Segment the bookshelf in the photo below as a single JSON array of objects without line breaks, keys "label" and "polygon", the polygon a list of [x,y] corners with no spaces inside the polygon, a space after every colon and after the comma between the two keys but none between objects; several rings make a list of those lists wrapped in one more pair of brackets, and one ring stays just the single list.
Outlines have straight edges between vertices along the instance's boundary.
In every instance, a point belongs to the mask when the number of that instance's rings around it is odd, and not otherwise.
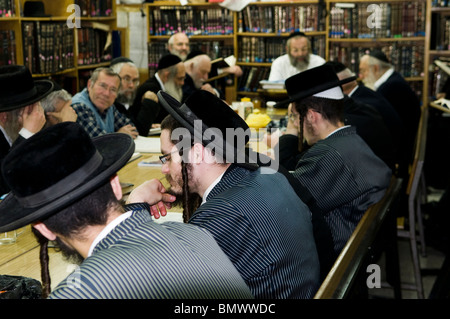
[{"label": "bookshelf", "polygon": [[449,76],[433,63],[435,60],[439,60],[445,63],[450,63],[450,4],[434,0],[428,0],[430,10],[428,22],[429,26],[430,41],[428,49],[429,64],[428,71],[428,98],[430,102],[436,99],[436,95],[440,92],[445,82]]},{"label": "bookshelf", "polygon": [[[51,78],[67,89],[70,93],[74,94],[81,90],[85,84],[85,78],[90,76],[89,72],[99,66],[107,66],[112,57],[108,50],[103,50],[116,23],[115,10],[115,0],[44,0],[45,17],[25,17],[23,11],[26,0],[0,0],[0,4],[11,7],[11,13],[0,15],[0,37],[6,42],[4,38],[8,35],[14,39],[8,48],[10,59],[1,59],[5,63],[12,63],[26,65],[31,71],[34,78]],[[81,13],[76,21],[75,18],[77,12]],[[76,23],[80,22],[80,29]]]},{"label": "bookshelf", "polygon": [[426,106],[427,100],[427,76],[428,56],[427,52],[429,37],[426,36],[428,28],[429,0],[414,0],[410,1],[396,0],[385,1],[381,0],[373,1],[352,0],[346,1],[339,1],[329,0],[328,35],[328,60],[337,60],[347,65],[358,75],[359,57],[369,50],[376,48],[382,50],[390,59],[396,71],[403,75]]}]

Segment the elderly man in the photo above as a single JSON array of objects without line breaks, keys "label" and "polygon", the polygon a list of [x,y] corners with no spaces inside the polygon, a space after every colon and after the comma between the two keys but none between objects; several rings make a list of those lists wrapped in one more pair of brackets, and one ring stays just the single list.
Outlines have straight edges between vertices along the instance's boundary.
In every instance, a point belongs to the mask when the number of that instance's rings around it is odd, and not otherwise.
[{"label": "elderly man", "polygon": [[108,133],[119,132],[127,134],[135,138],[138,136],[138,132],[130,119],[125,115],[119,112],[113,104],[120,90],[120,76],[110,68],[101,67],[94,70],[94,71],[87,83],[87,87],[72,97],[72,106],[78,115],[77,122],[84,127],[88,134],[92,137],[103,135]]},{"label": "elderly man", "polygon": [[61,88],[58,84],[54,83],[54,90],[47,96],[41,100],[41,104],[44,110],[46,118],[46,127],[67,121],[76,122],[77,118],[77,115],[73,108],[71,107],[72,95],[64,89]]},{"label": "elderly man", "polygon": [[[11,148],[21,143],[28,138],[42,129],[46,122],[43,108],[41,107],[40,100],[52,92],[53,88],[53,82],[46,80],[33,80],[30,71],[24,66],[14,65],[0,66],[0,159],[1,163]],[[9,187],[4,181],[0,173],[0,195],[9,192]]]},{"label": "elderly man", "polygon": [[302,154],[292,174],[300,183],[310,191],[331,232],[333,244],[333,251],[329,252],[331,259],[326,262],[329,268],[348,240],[367,208],[381,199],[389,184],[392,173],[391,169],[378,157],[357,133],[355,127],[348,125],[344,125],[344,95],[340,86],[346,82],[339,80],[333,68],[329,65],[323,65],[300,73],[286,80],[286,88],[290,99],[280,103],[291,103],[289,107],[290,120],[293,125],[279,140],[279,150],[280,158],[298,153],[299,140],[305,140],[310,147]]},{"label": "elderly man", "polygon": [[395,71],[385,54],[379,50],[373,50],[372,52],[363,56],[360,60],[359,71],[360,77],[366,86],[374,90],[383,96],[394,107],[403,123],[403,126],[405,130],[404,139],[401,143],[402,147],[401,152],[405,156],[400,174],[406,177],[408,166],[412,160],[414,149],[414,143],[417,132],[421,111],[420,101],[416,94],[405,80],[402,75]]},{"label": "elderly man", "polygon": [[[198,227],[177,222],[155,223],[150,213],[152,209],[147,205],[133,205],[131,198],[125,209],[120,202],[122,193],[117,171],[127,163],[134,151],[134,140],[127,134],[112,133],[92,138],[77,123],[65,122],[53,126],[36,134],[10,152],[4,162],[5,178],[13,191],[0,203],[0,232],[13,230],[31,224],[38,232],[39,236],[56,242],[64,255],[78,260],[79,266],[76,271],[63,280],[48,297],[52,299],[221,299],[252,298],[249,289],[233,265],[209,233]],[[168,194],[161,195],[161,187],[155,182],[147,182],[153,191],[130,196],[138,202],[146,200],[159,207],[170,204],[173,200]],[[49,288],[48,281],[43,281],[44,287]]]},{"label": "elderly man", "polygon": [[170,114],[161,124],[162,171],[171,185],[171,193],[178,194],[183,201],[184,218],[189,224],[199,226],[209,231],[236,267],[256,298],[274,299],[281,298],[312,298],[318,288],[320,267],[317,255],[311,220],[311,213],[307,206],[297,195],[285,176],[269,167],[259,168],[247,156],[245,147],[251,134],[247,125],[226,103],[207,91],[198,90],[182,105],[164,92],[158,93],[160,101]]},{"label": "elderly man", "polygon": [[284,81],[288,78],[298,73],[311,68],[319,66],[325,63],[325,60],[321,57],[312,53],[310,40],[307,37],[303,32],[294,32],[289,35],[286,44],[286,49],[287,53],[275,59],[272,63],[271,69],[268,80],[271,81]]},{"label": "elderly man", "polygon": [[145,107],[151,108],[153,111],[153,119],[152,123],[160,123],[168,113],[161,107],[156,94],[161,90],[165,91],[180,101],[182,100],[182,88],[186,75],[184,63],[175,55],[169,54],[162,57],[158,62],[157,72],[138,87],[135,99],[131,109],[139,109]]}]

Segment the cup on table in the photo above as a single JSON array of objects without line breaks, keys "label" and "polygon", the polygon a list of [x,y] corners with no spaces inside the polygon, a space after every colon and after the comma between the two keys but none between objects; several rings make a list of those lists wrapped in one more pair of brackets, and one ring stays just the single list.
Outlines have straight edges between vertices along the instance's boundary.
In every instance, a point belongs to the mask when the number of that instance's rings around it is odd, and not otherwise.
[{"label": "cup on table", "polygon": [[0,234],[0,245],[4,245],[13,244],[16,242],[17,238],[17,232],[16,230],[12,230],[14,231],[2,232]]}]

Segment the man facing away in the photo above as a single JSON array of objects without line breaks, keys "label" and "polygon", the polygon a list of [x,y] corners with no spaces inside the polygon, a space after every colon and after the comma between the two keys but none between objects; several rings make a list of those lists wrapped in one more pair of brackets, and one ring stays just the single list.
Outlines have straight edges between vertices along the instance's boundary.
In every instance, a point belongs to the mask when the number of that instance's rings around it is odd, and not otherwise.
[{"label": "man facing away", "polygon": [[246,156],[245,146],[249,140],[250,130],[246,124],[226,103],[207,91],[198,90],[182,105],[170,96],[162,92],[158,93],[160,101],[170,114],[161,124],[161,132],[162,170],[170,184],[171,192],[178,195],[183,202],[185,221],[192,225],[200,226],[210,232],[238,270],[256,298],[312,298],[319,285],[319,265],[311,221],[311,212],[294,191],[286,177],[271,168],[259,168]]},{"label": "man facing away", "polygon": [[[122,196],[120,183],[116,172],[127,163],[134,151],[134,141],[128,134],[112,133],[91,138],[78,123],[64,122],[45,129],[25,141],[8,154],[3,165],[6,181],[12,190],[0,204],[0,232],[8,231],[32,224],[42,237],[56,242],[65,256],[80,263],[76,271],[63,280],[50,295],[50,299],[217,299],[252,298],[250,291],[232,264],[208,232],[198,227],[177,222],[155,223],[152,219],[149,205],[132,205],[133,201],[154,203],[163,212],[173,200],[169,194],[162,194],[163,188],[155,182],[145,183],[151,191],[143,193],[133,192],[128,199],[130,204],[124,208],[119,201]],[[45,291],[49,290],[49,282],[43,281]]]},{"label": "man facing away", "polygon": [[101,67],[94,70],[85,88],[80,92],[73,96],[72,101],[72,106],[77,114],[77,121],[88,133],[92,137],[103,135],[109,133],[118,132],[127,134],[135,138],[139,135],[135,126],[127,116],[119,112],[114,105],[114,102],[120,89],[120,76],[110,68]]},{"label": "man facing away", "polygon": [[348,240],[363,215],[369,206],[379,201],[383,196],[389,184],[392,173],[391,169],[377,156],[357,133],[355,127],[344,124],[343,118],[344,110],[344,95],[341,88],[343,82],[339,80],[333,68],[329,65],[324,65],[302,72],[286,80],[286,88],[290,98],[280,103],[291,103],[289,107],[290,119],[294,125],[279,140],[280,157],[290,153],[298,154],[299,142],[305,140],[310,147],[302,154],[292,174],[300,183],[310,191],[331,232],[333,251],[329,252],[330,259],[323,263],[330,267]]}]

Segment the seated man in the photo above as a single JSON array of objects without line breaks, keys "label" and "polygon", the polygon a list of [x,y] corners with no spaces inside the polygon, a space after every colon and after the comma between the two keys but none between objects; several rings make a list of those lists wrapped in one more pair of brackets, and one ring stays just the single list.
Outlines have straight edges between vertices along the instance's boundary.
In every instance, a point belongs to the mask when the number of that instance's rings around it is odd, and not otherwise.
[{"label": "seated man", "polygon": [[76,122],[77,114],[71,106],[72,95],[63,89],[56,83],[54,83],[54,89],[48,96],[41,100],[41,104],[44,110],[46,118],[46,123],[45,127],[53,125],[66,121]]},{"label": "seated man", "polygon": [[377,156],[356,132],[356,128],[352,126],[345,126],[343,121],[344,107],[344,95],[340,86],[342,85],[332,67],[328,65],[323,65],[300,73],[286,80],[286,88],[290,99],[280,103],[291,103],[289,111],[291,121],[295,122],[296,129],[286,132],[279,140],[279,152],[281,157],[290,152],[294,154],[298,153],[299,141],[305,140],[309,147],[301,156],[292,174],[300,183],[310,191],[323,215],[332,235],[334,250],[334,259],[340,253],[367,208],[381,199],[389,184],[392,173],[388,166]]},{"label": "seated man", "polygon": [[119,112],[114,105],[114,103],[120,88],[120,76],[110,68],[99,68],[95,69],[87,83],[87,87],[72,97],[72,106],[77,114],[77,121],[88,133],[92,137],[103,135],[108,133],[119,132],[124,133],[136,138],[138,135],[136,128],[130,119],[125,115]]},{"label": "seated man", "polygon": [[[212,94],[203,90],[197,90],[182,106],[174,99],[163,92],[158,93],[160,101],[170,114],[161,124],[161,151],[162,170],[170,184],[172,193],[178,194],[183,201],[185,221],[192,225],[197,225],[209,231],[236,267],[256,298],[276,299],[281,298],[312,298],[319,285],[320,268],[313,233],[310,210],[307,205],[300,200],[284,175],[268,167],[260,168],[246,156],[246,146],[251,133],[245,122],[224,102]],[[201,200],[201,205],[197,208],[196,199]]]},{"label": "seated man", "polygon": [[[72,122],[65,122],[53,126],[36,134],[12,150],[5,159],[5,179],[13,190],[0,204],[0,232],[21,228],[31,223],[41,236],[56,242],[65,256],[79,261],[79,267],[58,285],[48,298],[55,299],[220,299],[253,298],[249,289],[230,261],[209,233],[198,227],[177,222],[155,223],[152,219],[148,205],[130,205],[125,208],[119,203],[122,193],[117,171],[127,163],[135,150],[133,140],[129,135],[113,133],[91,138],[81,126]],[[141,202],[145,200],[165,210],[163,203],[169,205],[175,199],[167,194],[161,195],[161,188],[154,182],[147,182],[154,191],[144,193],[134,192],[131,199]],[[48,282],[43,281],[44,287],[49,287]]]},{"label": "seated man", "polygon": [[154,123],[158,114],[159,109],[159,105],[155,105],[147,100],[133,107],[139,84],[139,70],[132,60],[124,57],[119,57],[112,60],[110,66],[121,78],[121,86],[114,104],[118,111],[126,115],[133,123],[141,136],[147,136],[151,127]]},{"label": "seated man", "polygon": [[133,104],[130,109],[131,112],[135,112],[144,108],[151,109],[152,115],[154,119],[152,123],[160,123],[168,113],[161,107],[156,94],[161,90],[165,91],[180,101],[182,100],[182,88],[186,75],[184,63],[176,56],[171,54],[167,54],[161,58],[158,62],[157,72],[138,87]]},{"label": "seated man", "polygon": [[[11,149],[42,129],[46,121],[43,108],[41,107],[40,100],[52,92],[53,88],[53,83],[48,80],[33,80],[31,73],[25,66],[14,65],[0,66],[0,164],[3,163],[3,159]],[[4,181],[0,173],[0,196],[10,191],[10,188]]]},{"label": "seated man", "polygon": [[205,82],[209,79],[209,74],[211,71],[212,66],[211,63],[211,58],[206,54],[202,52],[198,51],[194,51],[188,55],[188,59],[184,62],[186,70],[186,78],[183,87],[183,102],[191,95],[198,90],[205,90],[223,99],[224,97],[222,93],[213,87],[208,83]]},{"label": "seated man", "polygon": [[311,68],[324,64],[325,60],[321,57],[312,53],[310,40],[307,37],[303,32],[292,32],[289,36],[286,43],[286,49],[287,53],[275,59],[272,63],[268,81],[284,81],[288,78],[298,73]]}]

